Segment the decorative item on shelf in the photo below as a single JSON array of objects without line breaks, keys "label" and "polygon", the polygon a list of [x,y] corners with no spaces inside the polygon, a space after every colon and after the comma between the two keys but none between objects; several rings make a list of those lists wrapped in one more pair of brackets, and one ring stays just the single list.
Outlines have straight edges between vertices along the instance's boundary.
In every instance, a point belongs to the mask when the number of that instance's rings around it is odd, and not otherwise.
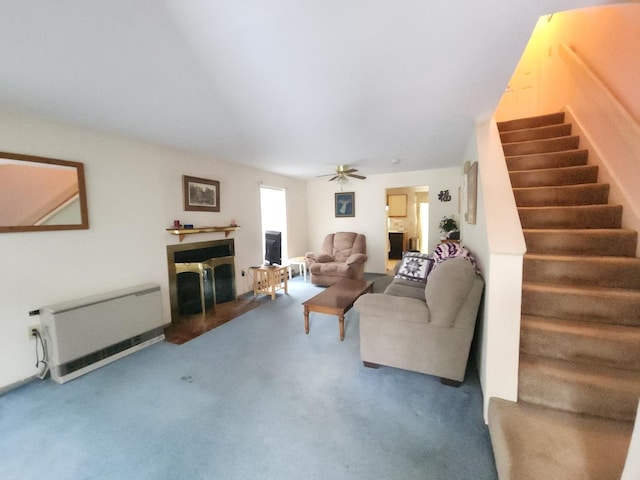
[{"label": "decorative item on shelf", "polygon": [[237,226],[236,220],[235,219],[231,219],[230,224],[230,226],[234,227]]},{"label": "decorative item on shelf", "polygon": [[441,239],[453,238],[451,236],[454,232],[458,232],[458,226],[457,222],[453,216],[444,216],[441,220],[439,224],[439,228],[443,235],[442,235]]},{"label": "decorative item on shelf", "polygon": [[450,194],[449,190],[443,190],[439,192],[438,197],[439,201],[443,202],[447,202],[451,201],[452,198]]}]

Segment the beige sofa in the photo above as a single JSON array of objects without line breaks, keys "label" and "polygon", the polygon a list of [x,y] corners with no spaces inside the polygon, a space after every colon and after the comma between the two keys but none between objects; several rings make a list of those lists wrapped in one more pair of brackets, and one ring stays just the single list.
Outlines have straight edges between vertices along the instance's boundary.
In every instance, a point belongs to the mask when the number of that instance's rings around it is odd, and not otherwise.
[{"label": "beige sofa", "polygon": [[386,288],[385,293],[367,294],[359,298],[354,305],[360,316],[360,344],[361,358],[366,366],[385,365],[441,377],[443,384],[458,385],[464,380],[469,353],[484,285],[482,278],[477,272],[474,263],[468,259],[452,257],[439,262],[430,272],[425,283],[397,278]]},{"label": "beige sofa", "polygon": [[364,265],[367,260],[366,249],[366,239],[365,235],[352,232],[338,232],[327,235],[324,240],[320,252],[307,252],[306,260],[312,284],[316,285],[329,286],[343,278],[360,279],[364,278]]}]

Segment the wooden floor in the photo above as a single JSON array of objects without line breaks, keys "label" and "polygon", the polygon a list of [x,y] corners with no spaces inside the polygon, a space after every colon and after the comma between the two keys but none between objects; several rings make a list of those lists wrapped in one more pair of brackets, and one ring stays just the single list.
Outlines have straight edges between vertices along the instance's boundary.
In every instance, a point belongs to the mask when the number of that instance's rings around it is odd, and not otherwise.
[{"label": "wooden floor", "polygon": [[169,327],[165,328],[165,340],[171,343],[180,345],[229,321],[259,306],[260,304],[260,298],[255,298],[252,296],[243,296],[234,301],[224,303],[216,305],[214,313],[212,309],[208,310],[204,320],[201,314],[182,316],[178,321],[174,321]]}]

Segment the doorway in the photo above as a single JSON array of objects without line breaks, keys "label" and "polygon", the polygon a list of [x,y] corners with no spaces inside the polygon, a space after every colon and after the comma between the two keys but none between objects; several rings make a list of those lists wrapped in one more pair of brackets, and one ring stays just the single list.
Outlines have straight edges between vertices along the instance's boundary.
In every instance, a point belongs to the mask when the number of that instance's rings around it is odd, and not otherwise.
[{"label": "doorway", "polygon": [[386,269],[388,274],[392,273],[396,265],[401,258],[404,251],[413,251],[426,252],[429,244],[429,203],[428,186],[415,186],[411,187],[386,188],[386,240],[387,248]]}]

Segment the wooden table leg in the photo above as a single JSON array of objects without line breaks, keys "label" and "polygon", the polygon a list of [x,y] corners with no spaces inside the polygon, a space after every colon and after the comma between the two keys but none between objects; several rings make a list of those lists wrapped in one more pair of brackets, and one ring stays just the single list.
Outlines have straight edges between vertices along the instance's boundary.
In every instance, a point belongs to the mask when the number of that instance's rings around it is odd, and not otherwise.
[{"label": "wooden table leg", "polygon": [[305,329],[305,333],[308,334],[309,332],[309,310],[308,306],[305,306],[304,309],[304,313]]},{"label": "wooden table leg", "polygon": [[342,315],[339,315],[339,323],[340,337],[340,341],[343,341],[344,339],[345,334],[344,321],[344,314],[340,314]]}]

